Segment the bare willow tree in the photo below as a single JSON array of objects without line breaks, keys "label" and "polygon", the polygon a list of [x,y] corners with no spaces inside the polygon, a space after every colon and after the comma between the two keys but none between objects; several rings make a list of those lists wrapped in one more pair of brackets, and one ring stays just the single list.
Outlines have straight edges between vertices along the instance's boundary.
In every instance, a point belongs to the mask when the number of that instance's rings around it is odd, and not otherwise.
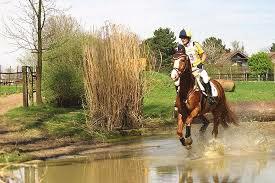
[{"label": "bare willow tree", "polygon": [[206,38],[203,42],[204,51],[207,53],[208,62],[212,64],[217,64],[222,56],[226,51],[225,45],[223,45],[222,40],[218,38],[212,37]]},{"label": "bare willow tree", "polygon": [[236,41],[231,42],[232,51],[236,51],[245,52],[244,45],[238,41],[234,40]]},{"label": "bare willow tree", "polygon": [[27,50],[37,55],[36,72],[36,101],[38,105],[42,103],[41,86],[42,76],[42,55],[44,50],[47,50],[43,46],[43,42],[49,35],[44,35],[44,27],[48,18],[53,15],[57,12],[56,6],[54,0],[24,0],[16,2],[18,5],[18,14],[13,16],[14,17],[9,17],[7,22],[5,22],[5,30],[4,35],[12,40],[14,45],[19,49]]}]

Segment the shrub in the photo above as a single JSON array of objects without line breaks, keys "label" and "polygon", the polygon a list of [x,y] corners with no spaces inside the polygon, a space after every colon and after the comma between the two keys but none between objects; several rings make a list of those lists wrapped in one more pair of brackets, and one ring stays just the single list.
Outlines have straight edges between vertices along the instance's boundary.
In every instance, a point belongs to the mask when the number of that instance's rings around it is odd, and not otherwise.
[{"label": "shrub", "polygon": [[253,54],[248,60],[249,67],[252,72],[256,74],[263,74],[272,69],[272,64],[271,59],[268,55],[268,54],[264,52],[260,52],[256,54]]},{"label": "shrub", "polygon": [[54,35],[51,40],[48,41],[48,45],[49,49],[44,55],[43,84],[43,94],[47,102],[54,104],[58,106],[66,107],[73,106],[80,106],[82,103],[82,98],[84,95],[83,72],[83,46],[85,39],[85,35],[82,34],[79,29],[79,26],[76,21],[69,17],[62,17],[55,17],[50,21],[51,23],[46,29],[49,33]]},{"label": "shrub", "polygon": [[84,64],[85,72],[85,83],[87,107],[87,112],[90,117],[89,126],[93,131],[95,129],[111,131],[117,128],[132,128],[140,126],[140,121],[143,93],[143,79],[142,72],[145,67],[146,59],[141,59],[141,51],[139,41],[136,35],[118,26],[112,25],[107,25],[99,31],[94,33],[94,38],[87,47],[85,53],[85,60]]}]

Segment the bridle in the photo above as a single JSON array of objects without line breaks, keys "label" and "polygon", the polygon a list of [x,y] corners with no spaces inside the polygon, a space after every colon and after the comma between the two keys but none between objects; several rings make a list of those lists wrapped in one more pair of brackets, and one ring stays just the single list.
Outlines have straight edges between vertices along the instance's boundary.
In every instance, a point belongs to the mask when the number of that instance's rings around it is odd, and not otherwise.
[{"label": "bridle", "polygon": [[[180,59],[179,62],[184,62],[188,61],[188,56],[182,53],[178,54],[180,55],[175,55],[178,57],[174,57],[173,55],[173,60],[177,60]],[[175,70],[180,78],[181,74],[185,72],[187,68],[186,63],[183,71],[178,70],[180,69],[179,68],[175,68],[174,66],[173,70]],[[185,60],[182,59],[183,57],[184,59]]]}]

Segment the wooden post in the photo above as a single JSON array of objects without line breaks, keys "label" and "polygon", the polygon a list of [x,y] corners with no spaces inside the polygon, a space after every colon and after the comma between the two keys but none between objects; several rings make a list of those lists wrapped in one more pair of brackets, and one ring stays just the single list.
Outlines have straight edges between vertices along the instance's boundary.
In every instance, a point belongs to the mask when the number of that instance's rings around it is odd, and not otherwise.
[{"label": "wooden post", "polygon": [[19,66],[17,66],[17,70],[16,79],[18,82],[19,78]]},{"label": "wooden post", "polygon": [[19,66],[17,66],[16,73],[16,77],[15,81],[16,91],[17,89],[17,82],[19,79],[18,73],[19,71]]},{"label": "wooden post", "polygon": [[11,65],[10,67],[8,77],[9,87],[11,84],[11,73],[12,69],[11,71]]},{"label": "wooden post", "polygon": [[22,70],[23,78],[22,77],[23,81],[23,107],[28,107],[28,86],[26,85],[28,85],[27,81],[28,83],[27,78],[27,66],[22,66]]},{"label": "wooden post", "polygon": [[33,68],[31,67],[29,67],[30,72],[29,75],[31,84],[30,87],[29,95],[31,103],[31,105],[34,105],[33,88]]}]

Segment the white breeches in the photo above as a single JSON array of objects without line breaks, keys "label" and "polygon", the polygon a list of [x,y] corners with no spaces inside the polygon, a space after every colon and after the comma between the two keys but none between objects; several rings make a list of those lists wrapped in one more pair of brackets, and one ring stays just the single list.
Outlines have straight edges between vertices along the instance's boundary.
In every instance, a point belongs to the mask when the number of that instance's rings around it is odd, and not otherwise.
[{"label": "white breeches", "polygon": [[198,67],[193,67],[192,69],[192,73],[195,77],[198,85],[199,85],[199,87],[203,92],[205,89],[201,83],[201,81],[200,79],[201,77],[204,83],[208,83],[210,79],[207,72],[205,71],[207,70],[201,69],[196,68]]},{"label": "white breeches", "polygon": [[[192,73],[195,77],[198,85],[199,85],[199,88],[203,91],[205,90],[202,84],[201,85],[201,81],[200,79],[201,77],[204,83],[208,83],[210,79],[207,72],[205,71],[207,70],[201,69],[196,68],[198,67],[193,67],[192,69]],[[176,82],[175,80],[175,86],[179,86],[179,82],[180,80],[179,78]]]}]

